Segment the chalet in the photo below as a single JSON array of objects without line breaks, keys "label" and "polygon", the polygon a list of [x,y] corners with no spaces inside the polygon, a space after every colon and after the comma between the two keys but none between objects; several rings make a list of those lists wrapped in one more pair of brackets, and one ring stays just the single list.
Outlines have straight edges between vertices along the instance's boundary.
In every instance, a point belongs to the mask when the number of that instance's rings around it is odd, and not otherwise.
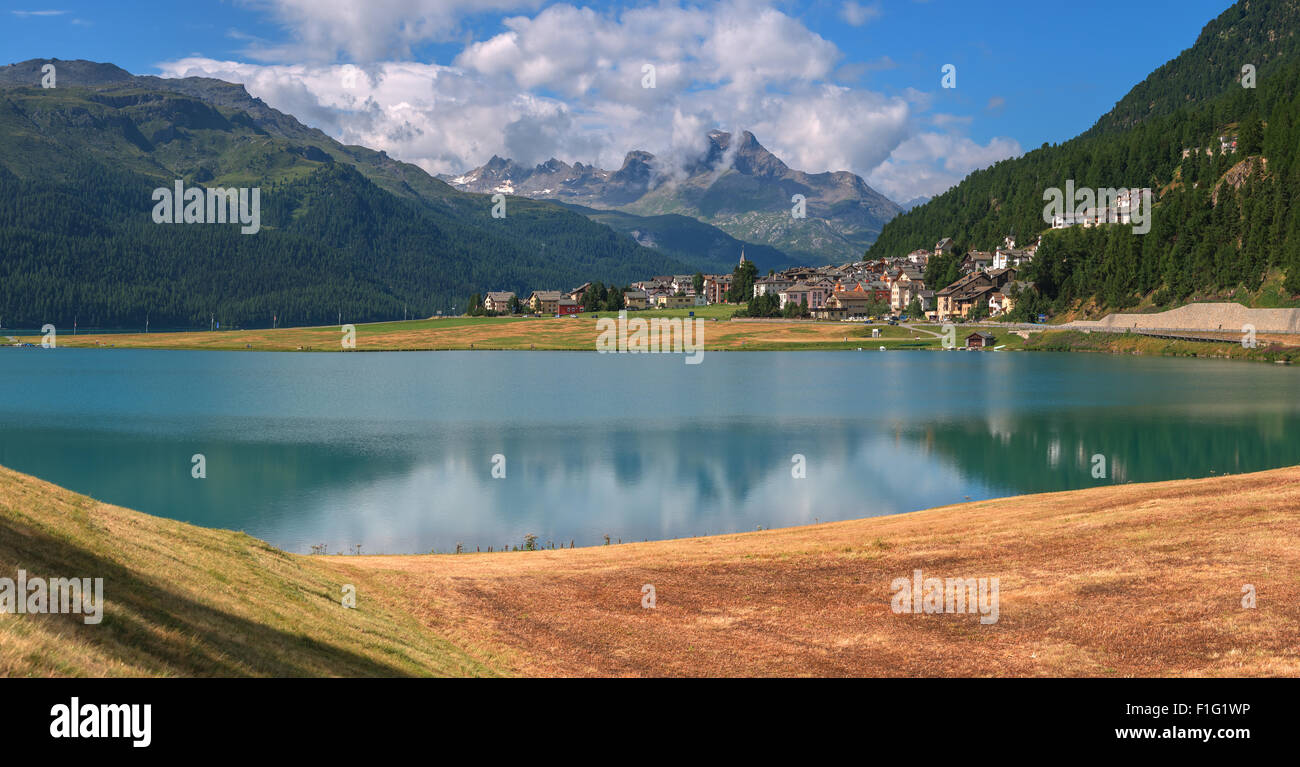
[{"label": "chalet", "polygon": [[964,273],[970,273],[978,271],[985,271],[992,268],[995,256],[991,253],[983,251],[972,251],[966,255],[961,264],[961,271]]},{"label": "chalet", "polygon": [[1032,260],[1033,256],[1028,250],[1019,250],[1009,247],[1000,247],[994,252],[994,256],[992,264],[992,269],[1002,269],[1022,266]]},{"label": "chalet", "polygon": [[644,291],[636,290],[624,292],[624,307],[630,310],[642,310],[647,308],[648,304],[648,299],[647,295]]},{"label": "chalet", "polygon": [[672,294],[670,295],[660,295],[656,297],[656,305],[661,308],[687,308],[694,305],[694,298],[683,294]]},{"label": "chalet", "polygon": [[558,302],[565,296],[557,290],[535,290],[531,295],[528,301],[528,305],[533,312],[544,314],[556,314]]},{"label": "chalet", "polygon": [[967,348],[988,348],[992,346],[996,338],[991,334],[984,331],[979,331],[970,334],[965,338]]},{"label": "chalet", "polygon": [[861,289],[860,285],[853,291],[841,291],[832,293],[824,307],[843,311],[845,317],[866,317],[870,312],[870,306],[874,300],[872,295]]},{"label": "chalet", "polygon": [[643,289],[647,296],[648,303],[654,305],[659,305],[661,298],[674,295],[674,291],[667,285],[657,283],[654,283]]},{"label": "chalet", "polygon": [[515,296],[514,292],[502,291],[497,291],[493,292],[488,292],[484,300],[484,307],[487,311],[494,312],[505,312],[509,311],[509,303]]},{"label": "chalet", "polygon": [[993,283],[993,279],[985,272],[975,272],[959,279],[952,284],[936,292],[936,311],[938,321],[945,321],[958,317],[963,318],[968,316],[972,307],[978,302],[986,302],[989,295],[997,290]]},{"label": "chalet", "polygon": [[987,272],[995,288],[1002,289],[1009,283],[1015,280],[1017,273],[1015,269],[1006,268],[1002,269],[992,269]]},{"label": "chalet", "polygon": [[562,298],[557,301],[555,313],[560,316],[576,315],[582,311],[582,306],[579,302],[569,298]]},{"label": "chalet", "polygon": [[565,296],[573,301],[580,303],[583,301],[587,289],[591,287],[591,283],[587,282],[577,288],[567,292]]},{"label": "chalet", "polygon": [[953,252],[955,248],[955,244],[951,238],[944,238],[936,243],[933,254],[935,258],[941,257],[942,255]]}]

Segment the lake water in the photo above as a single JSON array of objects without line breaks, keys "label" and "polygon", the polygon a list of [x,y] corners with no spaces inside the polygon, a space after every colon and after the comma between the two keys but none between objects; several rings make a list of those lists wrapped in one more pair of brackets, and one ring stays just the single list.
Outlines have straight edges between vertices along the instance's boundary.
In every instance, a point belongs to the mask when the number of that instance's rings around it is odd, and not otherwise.
[{"label": "lake water", "polygon": [[[1258,470],[1300,463],[1300,370],[1239,362],[1038,353],[882,352],[707,353],[699,365],[684,365],[682,355],[602,355],[576,352],[282,353],[0,348],[0,463],[110,503],[206,526],[241,530],[295,552],[323,543],[331,553],[361,544],[363,553],[422,552],[520,544],[527,533],[562,545],[683,537],[897,513],[956,502],[1022,493]],[[206,479],[191,477],[193,455],[206,457]],[[505,478],[493,478],[494,455],[505,456]],[[1097,455],[1105,457],[1105,478],[1094,477]],[[794,477],[799,455],[807,476]]]}]

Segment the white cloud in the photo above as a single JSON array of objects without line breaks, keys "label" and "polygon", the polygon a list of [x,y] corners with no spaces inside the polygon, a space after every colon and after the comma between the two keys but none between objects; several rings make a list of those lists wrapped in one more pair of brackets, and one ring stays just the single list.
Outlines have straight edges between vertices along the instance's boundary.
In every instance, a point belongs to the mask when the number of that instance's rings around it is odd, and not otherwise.
[{"label": "white cloud", "polygon": [[1021,155],[1023,151],[1019,143],[1013,139],[1004,137],[994,138],[982,145],[967,137],[930,132],[918,134],[901,143],[868,177],[869,183],[895,200],[906,200],[921,196],[935,196],[949,189],[973,170],[987,167],[998,161]]},{"label": "white cloud", "polygon": [[391,156],[416,163],[431,173],[458,172],[494,154],[506,154],[505,128],[513,122],[534,117],[554,120],[560,104],[522,93],[505,99],[483,89],[478,81],[451,67],[411,62],[394,62],[358,67],[351,65],[263,65],[192,58],[159,65],[165,76],[205,75],[244,84],[249,93],[348,144],[356,144],[387,151]]},{"label": "white cloud", "polygon": [[[957,134],[969,117],[928,114],[934,94],[909,88],[894,96],[837,83],[844,57],[837,47],[790,16],[758,0],[731,0],[700,7],[662,0],[659,4],[606,13],[561,2],[530,16],[506,17],[498,34],[463,46],[451,66],[405,61],[338,63],[258,64],[193,57],[159,65],[166,76],[204,75],[244,83],[251,94],[346,143],[377,148],[436,173],[461,173],[497,154],[530,164],[554,157],[617,169],[630,149],[644,149],[661,157],[667,173],[702,151],[708,129],[749,130],[789,166],[811,172],[849,170],[868,178],[897,200],[942,191],[969,169],[1021,152],[1016,142],[999,138],[982,146]],[[278,14],[311,17],[297,26],[299,40],[369,52],[450,29],[470,4],[444,0],[372,0],[373,13],[352,40],[339,40],[339,19],[349,19],[355,4],[335,1],[273,0]],[[417,26],[392,24],[400,9],[437,10]],[[655,66],[655,88],[641,87],[646,63]],[[512,5],[504,0],[491,0],[487,6]]]},{"label": "white cloud", "polygon": [[505,20],[506,32],[470,45],[456,58],[457,65],[483,75],[507,77],[521,89],[546,88],[572,96],[605,93],[628,100],[649,96],[641,85],[643,64],[656,67],[656,91],[678,91],[694,83],[709,83],[745,90],[778,83],[807,82],[827,77],[841,55],[835,46],[781,11],[744,2],[727,2],[705,10],[669,5],[632,9],[615,16],[565,4],[550,6],[534,17],[515,17]]},{"label": "white cloud", "polygon": [[864,6],[856,2],[850,2],[842,3],[841,12],[841,17],[849,24],[856,27],[861,26],[879,17],[882,11],[879,2]]},{"label": "white cloud", "polygon": [[295,59],[332,60],[344,53],[353,60],[367,62],[391,58],[409,58],[412,46],[431,41],[444,41],[453,38],[463,17],[497,11],[510,11],[538,8],[542,0],[244,0],[245,4],[265,6],[294,36],[295,44],[284,48],[268,49],[253,47],[248,52],[259,58],[280,57],[290,53]]},{"label": "white cloud", "polygon": [[764,99],[760,107],[750,113],[751,131],[790,166],[810,172],[833,171],[851,169],[863,171],[876,167],[888,157],[891,151],[906,139],[912,123],[912,108],[904,100],[838,86],[825,85],[806,93]]}]

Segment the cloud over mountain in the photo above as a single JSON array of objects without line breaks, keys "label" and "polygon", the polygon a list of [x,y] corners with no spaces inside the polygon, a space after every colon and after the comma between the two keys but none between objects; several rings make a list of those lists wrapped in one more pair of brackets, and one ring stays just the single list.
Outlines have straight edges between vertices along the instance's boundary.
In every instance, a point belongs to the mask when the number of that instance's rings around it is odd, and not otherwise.
[{"label": "cloud over mountain", "polygon": [[[963,135],[960,121],[938,128],[928,115],[929,95],[918,91],[890,94],[839,81],[852,67],[838,47],[774,5],[756,0],[731,0],[699,6],[670,1],[606,12],[561,2],[545,7],[521,0],[379,0],[365,4],[364,17],[343,0],[271,0],[274,17],[291,29],[293,38],[320,57],[303,63],[273,63],[287,51],[250,48],[264,63],[192,57],[158,65],[167,76],[204,75],[245,83],[249,92],[348,143],[370,145],[436,173],[458,173],[481,164],[494,154],[533,164],[551,157],[615,168],[629,149],[642,148],[664,157],[697,155],[707,129],[754,130],[777,155],[810,172],[851,170],[898,200],[938,193],[977,165],[1020,153],[1019,145],[1006,138],[980,145]],[[421,44],[452,39],[476,14],[500,9],[532,12],[504,18],[492,35],[452,45],[458,52],[444,65],[406,60]]]}]

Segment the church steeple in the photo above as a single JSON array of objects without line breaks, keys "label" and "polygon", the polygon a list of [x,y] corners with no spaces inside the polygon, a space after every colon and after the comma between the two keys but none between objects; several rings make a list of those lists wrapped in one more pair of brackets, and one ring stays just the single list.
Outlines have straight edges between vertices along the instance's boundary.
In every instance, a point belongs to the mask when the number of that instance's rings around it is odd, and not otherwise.
[{"label": "church steeple", "polygon": [[739,264],[742,265],[746,262],[746,259],[743,246],[742,247],[742,251],[740,259]]}]

